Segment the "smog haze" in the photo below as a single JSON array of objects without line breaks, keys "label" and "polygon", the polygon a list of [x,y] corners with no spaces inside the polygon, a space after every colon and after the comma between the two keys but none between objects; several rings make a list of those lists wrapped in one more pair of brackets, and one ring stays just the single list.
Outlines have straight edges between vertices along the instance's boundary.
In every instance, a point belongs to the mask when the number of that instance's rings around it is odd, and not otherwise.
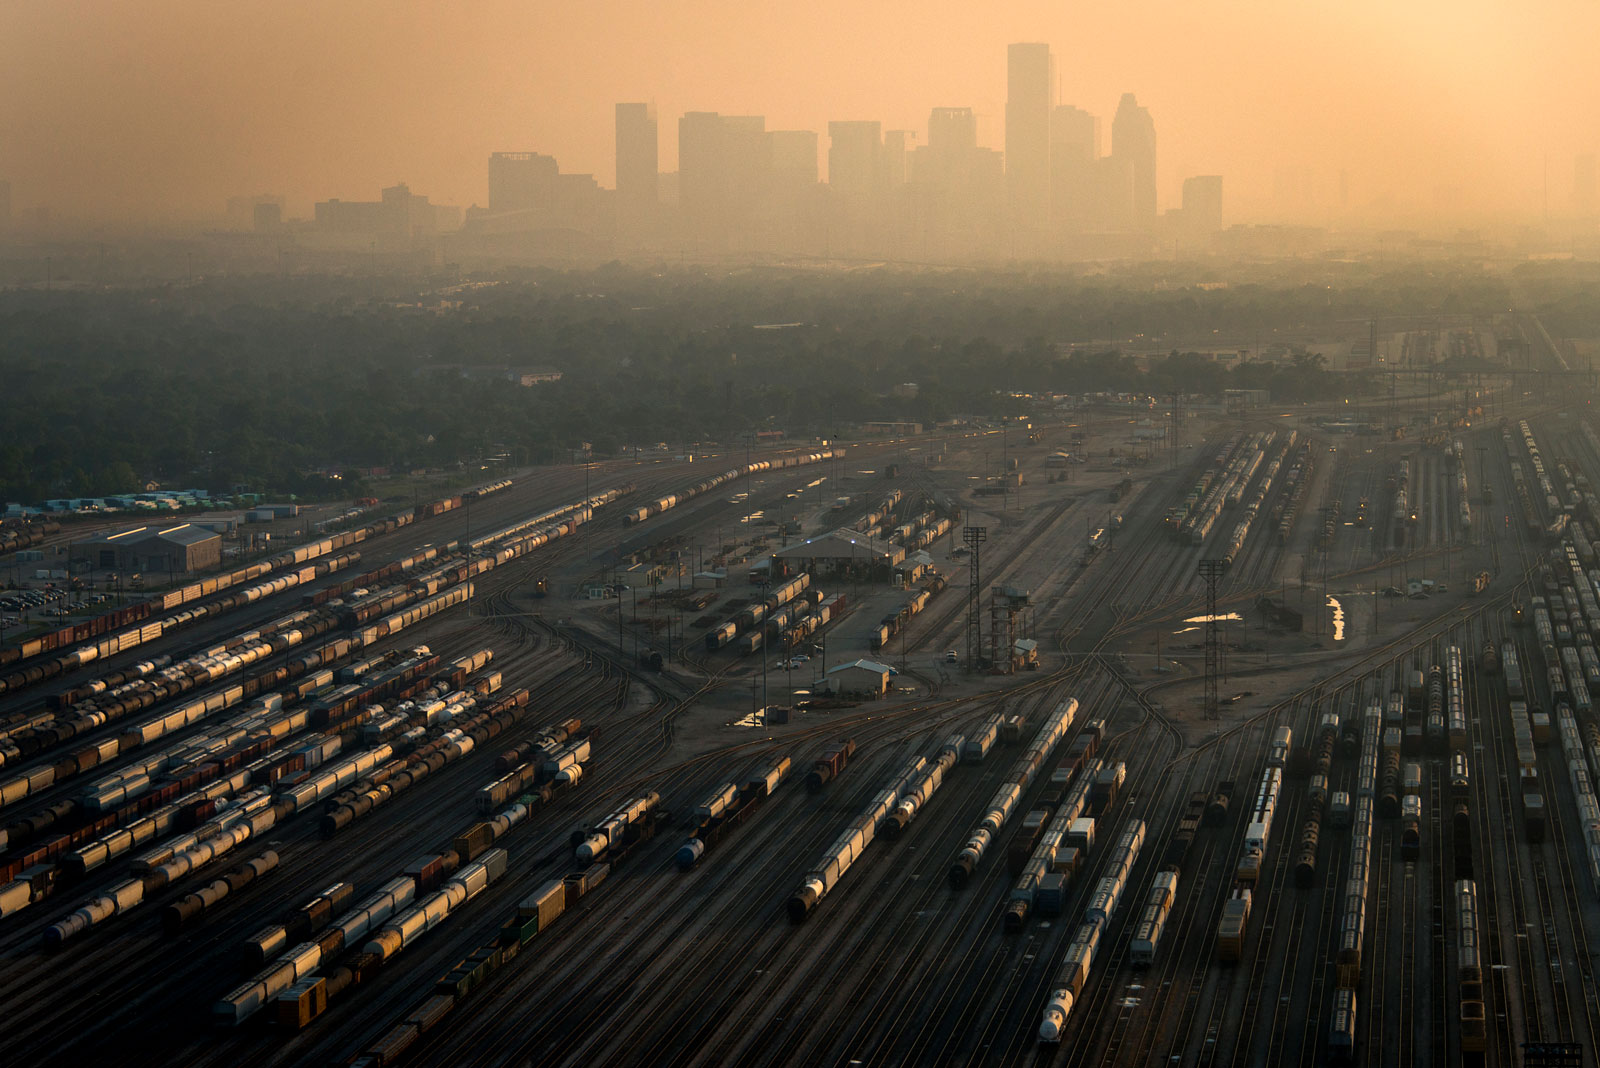
[{"label": "smog haze", "polygon": [[286,216],[303,216],[325,198],[370,199],[376,189],[403,181],[440,204],[486,204],[485,159],[494,151],[540,152],[610,188],[614,179],[613,107],[618,100],[651,102],[660,121],[660,170],[677,169],[677,117],[690,110],[765,116],[767,129],[818,131],[821,176],[826,180],[829,121],[866,119],[925,138],[931,107],[974,108],[980,147],[1004,148],[1008,42],[1043,41],[1054,51],[1054,100],[1098,115],[1106,150],[1119,97],[1130,92],[1155,116],[1161,154],[1156,187],[1162,209],[1178,204],[1185,176],[1226,175],[1229,220],[1472,226],[1535,220],[1570,208],[1574,157],[1595,152],[1600,136],[1600,75],[1591,58],[1600,33],[1600,5],[1573,0],[1524,5],[1480,1],[1304,5],[1233,0],[1102,5],[1014,2],[999,12],[947,0],[766,6],[707,0],[662,5],[610,0],[585,4],[471,3],[151,0],[138,4],[59,0],[6,6],[0,23],[0,177],[11,180],[14,216],[45,207],[55,219],[114,224],[209,220],[230,196],[268,191],[284,197]]}]

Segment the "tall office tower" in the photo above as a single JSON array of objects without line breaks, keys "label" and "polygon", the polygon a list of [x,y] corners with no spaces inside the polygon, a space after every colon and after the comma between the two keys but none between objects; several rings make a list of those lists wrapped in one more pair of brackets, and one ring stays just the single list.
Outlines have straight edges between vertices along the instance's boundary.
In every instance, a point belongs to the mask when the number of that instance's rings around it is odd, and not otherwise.
[{"label": "tall office tower", "polygon": [[876,197],[886,184],[883,165],[885,154],[880,122],[875,121],[830,121],[828,128],[830,141],[828,161],[828,181],[832,195],[838,199],[857,203],[866,202]]},{"label": "tall office tower", "polygon": [[1223,180],[1220,175],[1190,177],[1184,181],[1182,192],[1182,212],[1186,230],[1197,235],[1213,234],[1222,229],[1223,199]]},{"label": "tall office tower", "polygon": [[654,206],[658,201],[658,131],[656,115],[646,103],[618,103],[615,108],[615,142],[616,190],[619,203],[631,209]]},{"label": "tall office tower", "polygon": [[977,148],[977,122],[975,112],[970,108],[936,107],[930,112],[928,148],[938,152],[961,151],[971,151]]},{"label": "tall office tower", "polygon": [[765,193],[771,176],[771,146],[766,136],[763,116],[722,116],[716,113],[692,112],[680,117],[678,195],[681,214],[693,237],[716,243],[741,230],[752,214],[756,203]]},{"label": "tall office tower", "polygon": [[962,258],[1004,251],[1005,185],[1003,156],[1000,152],[976,146],[976,114],[969,108],[935,108],[930,114],[928,143],[912,152],[911,180],[912,224],[920,237],[922,254]]},{"label": "tall office tower", "polygon": [[882,167],[885,186],[891,191],[903,187],[909,179],[910,156],[915,147],[916,137],[914,131],[898,130],[884,132],[883,141]]},{"label": "tall office tower", "polygon": [[769,170],[764,190],[755,205],[755,214],[749,229],[750,239],[743,244],[754,249],[820,255],[826,250],[827,236],[822,220],[826,205],[823,186],[819,182],[818,133],[805,130],[781,130],[765,132]]},{"label": "tall office tower", "polygon": [[728,207],[735,213],[750,211],[767,190],[772,177],[772,146],[767,136],[764,116],[724,116],[722,120],[726,175],[726,194]]},{"label": "tall office tower", "polygon": [[[1592,154],[1581,154],[1576,157],[1574,165],[1574,180],[1573,205],[1575,214],[1582,219],[1592,218],[1600,205],[1600,189],[1597,189],[1597,178],[1596,157]],[[0,212],[0,222],[4,221],[4,214]]]},{"label": "tall office tower", "polygon": [[492,213],[519,211],[546,211],[555,200],[559,176],[558,162],[552,157],[536,153],[518,152],[497,152],[490,155],[488,166],[488,210]]},{"label": "tall office tower", "polygon": [[818,135],[815,131],[786,130],[766,132],[771,171],[771,182],[774,188],[787,192],[806,189],[817,185],[819,179],[818,160]]},{"label": "tall office tower", "polygon": [[1050,153],[1052,220],[1056,229],[1062,232],[1083,232],[1101,227],[1102,206],[1096,200],[1095,162],[1099,157],[1099,119],[1086,111],[1071,105],[1059,105],[1051,111]]},{"label": "tall office tower", "polygon": [[1157,210],[1156,177],[1156,137],[1153,121],[1148,110],[1137,103],[1134,93],[1123,94],[1113,121],[1112,140],[1112,156],[1127,163],[1131,169],[1133,182],[1132,226],[1139,229],[1154,228]]},{"label": "tall office tower", "polygon": [[721,117],[717,113],[689,112],[679,118],[679,203],[686,214],[701,214],[714,209],[723,175]]},{"label": "tall office tower", "polygon": [[1008,46],[1008,94],[1005,113],[1005,166],[1009,201],[1014,227],[1023,232],[1040,232],[1048,226],[1050,213],[1050,150],[1052,85],[1054,80],[1054,62],[1048,45],[1040,43],[1019,43]]},{"label": "tall office tower", "polygon": [[1133,164],[1129,159],[1114,154],[1100,158],[1094,162],[1091,199],[1095,207],[1092,229],[1102,231],[1126,231],[1135,228],[1137,189],[1137,178]]}]

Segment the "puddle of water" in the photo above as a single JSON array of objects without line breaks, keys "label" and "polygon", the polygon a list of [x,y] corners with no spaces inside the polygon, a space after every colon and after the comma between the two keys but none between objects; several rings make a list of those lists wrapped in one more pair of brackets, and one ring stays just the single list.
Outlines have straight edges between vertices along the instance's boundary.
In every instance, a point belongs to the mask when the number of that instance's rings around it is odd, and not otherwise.
[{"label": "puddle of water", "polygon": [[1242,617],[1239,613],[1233,612],[1231,613],[1219,614],[1215,616],[1203,615],[1187,618],[1183,620],[1184,623],[1199,624],[1210,622],[1214,620],[1218,622],[1235,621],[1242,621]]},{"label": "puddle of water", "polygon": [[1333,609],[1332,618],[1332,636],[1334,641],[1343,641],[1345,634],[1345,614],[1341,603],[1338,598],[1328,596],[1327,606]]}]

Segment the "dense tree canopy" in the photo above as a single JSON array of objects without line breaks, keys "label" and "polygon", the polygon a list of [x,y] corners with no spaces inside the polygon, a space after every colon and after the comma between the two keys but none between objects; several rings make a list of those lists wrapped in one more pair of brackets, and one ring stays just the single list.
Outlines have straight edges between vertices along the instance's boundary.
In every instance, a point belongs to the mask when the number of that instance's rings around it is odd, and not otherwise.
[{"label": "dense tree canopy", "polygon": [[[753,269],[520,271],[482,280],[495,284],[442,290],[438,279],[222,278],[180,288],[0,292],[0,368],[8,400],[0,443],[0,499],[22,500],[123,491],[146,478],[216,489],[315,492],[320,468],[436,465],[507,447],[517,463],[556,459],[583,440],[603,451],[638,442],[732,440],[751,428],[775,426],[794,433],[833,434],[864,418],[936,421],[958,415],[995,416],[1017,408],[1013,392],[1104,390],[1209,393],[1231,386],[1269,389],[1286,401],[1326,394],[1326,372],[1313,352],[1232,368],[1178,350],[1180,337],[1263,338],[1379,316],[1438,312],[1492,314],[1510,303],[1504,282],[1478,269],[1329,266],[1233,268],[1226,287],[1201,286],[1217,273],[1166,265],[1105,276],[964,271],[823,273]],[[482,371],[497,366],[559,368],[562,381],[523,389]],[[1123,355],[1124,346],[1146,352],[1174,338],[1172,355],[1142,365]],[[918,383],[914,398],[892,392],[903,382]]]}]

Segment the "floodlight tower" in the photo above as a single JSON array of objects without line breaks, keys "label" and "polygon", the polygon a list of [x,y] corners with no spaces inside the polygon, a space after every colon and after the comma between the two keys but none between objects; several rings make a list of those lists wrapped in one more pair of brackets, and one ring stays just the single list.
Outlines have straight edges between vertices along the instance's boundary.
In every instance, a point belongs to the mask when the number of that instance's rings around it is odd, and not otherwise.
[{"label": "floodlight tower", "polygon": [[979,601],[981,588],[980,547],[987,537],[986,527],[967,525],[963,531],[963,539],[970,551],[968,606],[966,633],[966,654],[969,670],[976,667],[981,650],[981,622]]},{"label": "floodlight tower", "polygon": [[1206,582],[1205,677],[1204,714],[1206,719],[1220,719],[1218,681],[1221,670],[1221,647],[1219,637],[1217,590],[1226,566],[1222,559],[1204,559],[1198,563],[1199,576]]}]

